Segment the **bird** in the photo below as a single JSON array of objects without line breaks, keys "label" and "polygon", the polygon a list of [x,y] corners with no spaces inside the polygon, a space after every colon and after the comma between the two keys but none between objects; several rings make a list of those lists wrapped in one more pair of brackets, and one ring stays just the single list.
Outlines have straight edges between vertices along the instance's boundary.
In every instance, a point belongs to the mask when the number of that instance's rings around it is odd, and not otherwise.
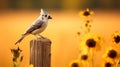
[{"label": "bird", "polygon": [[39,34],[42,33],[46,28],[48,24],[48,20],[51,19],[52,19],[52,18],[48,12],[42,9],[41,8],[40,15],[28,28],[21,36],[15,43],[15,45],[21,42],[26,36],[30,34],[35,35],[35,37],[40,37],[45,38],[41,35]]}]

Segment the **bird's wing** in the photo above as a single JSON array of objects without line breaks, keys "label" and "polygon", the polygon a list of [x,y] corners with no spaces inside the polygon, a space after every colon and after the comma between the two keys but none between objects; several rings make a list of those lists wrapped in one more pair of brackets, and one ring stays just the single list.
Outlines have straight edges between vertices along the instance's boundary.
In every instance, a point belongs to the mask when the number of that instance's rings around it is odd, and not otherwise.
[{"label": "bird's wing", "polygon": [[36,22],[36,23],[27,29],[25,34],[27,34],[33,32],[35,30],[40,28],[44,22],[39,20]]}]

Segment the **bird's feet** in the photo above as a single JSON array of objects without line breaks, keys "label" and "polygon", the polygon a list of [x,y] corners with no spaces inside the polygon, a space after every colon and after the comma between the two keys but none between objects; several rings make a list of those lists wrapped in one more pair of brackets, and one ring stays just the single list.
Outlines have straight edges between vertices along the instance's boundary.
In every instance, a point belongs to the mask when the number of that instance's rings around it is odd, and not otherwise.
[{"label": "bird's feet", "polygon": [[41,35],[38,35],[42,38],[45,39],[45,37]]},{"label": "bird's feet", "polygon": [[45,39],[45,37],[41,35],[36,35],[35,34],[36,38],[41,38]]}]

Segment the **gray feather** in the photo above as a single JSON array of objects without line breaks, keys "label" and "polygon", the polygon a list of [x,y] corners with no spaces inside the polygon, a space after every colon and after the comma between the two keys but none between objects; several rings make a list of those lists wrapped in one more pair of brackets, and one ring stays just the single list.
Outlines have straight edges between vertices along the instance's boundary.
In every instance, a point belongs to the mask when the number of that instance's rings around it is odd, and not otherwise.
[{"label": "gray feather", "polygon": [[37,21],[37,23],[32,26],[27,30],[25,34],[31,33],[32,32],[37,29],[38,29],[42,26],[43,22],[44,21]]},{"label": "gray feather", "polygon": [[18,42],[19,43],[24,39],[25,35],[24,34],[15,42],[15,46]]}]

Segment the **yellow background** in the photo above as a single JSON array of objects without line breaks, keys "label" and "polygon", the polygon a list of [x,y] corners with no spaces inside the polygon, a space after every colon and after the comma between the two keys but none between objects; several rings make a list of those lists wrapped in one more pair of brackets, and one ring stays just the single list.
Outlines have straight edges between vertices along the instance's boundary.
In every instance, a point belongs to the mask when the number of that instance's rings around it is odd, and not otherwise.
[{"label": "yellow background", "polygon": [[[44,36],[48,38],[52,41],[52,62],[51,60],[52,67],[67,67],[69,63],[78,57],[79,52],[78,48],[79,42],[79,38],[76,33],[79,31],[81,31],[80,26],[84,26],[83,21],[78,14],[79,11],[49,11],[53,19],[49,21],[49,24],[47,28],[42,34]],[[11,67],[13,66],[12,61],[12,55],[10,51],[11,48],[15,48],[16,47],[14,44],[15,42],[19,37],[35,19],[39,16],[39,12],[40,10],[24,10],[16,11],[18,10],[11,11],[13,10],[10,10],[6,11],[1,11],[0,14],[0,67]],[[105,42],[102,47],[102,50],[95,54],[95,61],[101,61],[101,55],[104,51],[104,50],[108,45],[112,44],[111,39],[111,35],[116,31],[120,31],[120,12],[118,11],[109,11],[93,10],[95,11],[95,15],[91,18],[93,18],[92,28],[91,32],[97,33],[103,37]],[[20,67],[28,67],[29,63],[29,54],[30,48],[29,44],[30,40],[34,39],[34,36],[32,35],[28,35],[19,45],[22,50],[23,50],[22,55],[24,55],[24,57],[23,62],[22,62]],[[100,63],[96,63],[97,65]]]}]

